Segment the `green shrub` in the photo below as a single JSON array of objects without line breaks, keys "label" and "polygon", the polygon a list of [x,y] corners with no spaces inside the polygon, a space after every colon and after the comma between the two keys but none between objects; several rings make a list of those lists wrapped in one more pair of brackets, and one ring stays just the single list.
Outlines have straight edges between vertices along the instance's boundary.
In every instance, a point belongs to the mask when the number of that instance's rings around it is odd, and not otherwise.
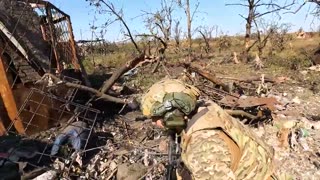
[{"label": "green shrub", "polygon": [[284,68],[288,70],[300,70],[304,68],[309,67],[311,64],[311,60],[305,55],[300,51],[293,51],[289,50],[287,51],[283,51],[279,53],[275,53],[275,54],[269,56],[269,58],[267,58],[266,63],[270,66],[277,66],[281,68]]},{"label": "green shrub", "polygon": [[87,59],[87,58],[82,61],[82,62],[85,69],[88,74],[89,74],[93,73],[94,69],[94,66],[91,60],[90,62],[90,59]]}]

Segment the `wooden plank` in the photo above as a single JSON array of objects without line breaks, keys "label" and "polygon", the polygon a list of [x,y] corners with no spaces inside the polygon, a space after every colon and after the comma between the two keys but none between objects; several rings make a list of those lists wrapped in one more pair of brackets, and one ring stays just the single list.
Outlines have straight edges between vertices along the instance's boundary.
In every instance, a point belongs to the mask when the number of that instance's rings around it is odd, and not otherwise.
[{"label": "wooden plank", "polygon": [[[25,134],[24,126],[23,125],[22,121],[18,115],[18,112],[15,100],[6,74],[4,64],[0,53],[0,94],[4,103],[6,109],[9,117],[10,119],[13,123],[15,128],[19,134]],[[2,52],[1,48],[0,51],[1,52]]]}]

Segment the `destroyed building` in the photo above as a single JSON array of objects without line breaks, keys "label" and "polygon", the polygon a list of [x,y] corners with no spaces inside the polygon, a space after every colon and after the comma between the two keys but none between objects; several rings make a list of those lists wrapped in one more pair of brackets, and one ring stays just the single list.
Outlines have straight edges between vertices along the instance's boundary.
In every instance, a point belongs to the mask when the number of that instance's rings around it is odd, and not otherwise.
[{"label": "destroyed building", "polygon": [[[4,159],[0,159],[0,165],[2,169],[20,162],[21,159],[27,159],[29,163],[36,165],[49,165],[53,156],[67,160],[73,161],[70,153],[74,151],[66,151],[65,154],[57,154],[61,144],[67,138],[65,134],[72,130],[73,133],[84,134],[75,137],[72,141],[77,141],[77,145],[73,144],[73,148],[77,150],[82,150],[86,149],[91,132],[100,111],[91,108],[87,105],[81,105],[73,101],[78,89],[64,87],[60,88],[50,84],[53,80],[50,78],[44,78],[46,73],[54,74],[66,82],[77,84],[90,85],[88,78],[79,56],[73,34],[71,21],[69,16],[49,2],[40,0],[1,0],[0,5],[0,72],[1,76],[0,125],[1,142],[0,146],[0,150],[4,155]],[[58,147],[53,146],[54,139],[56,139]],[[12,176],[9,173],[5,173],[4,178]],[[43,84],[42,79],[50,83],[48,84]],[[14,141],[8,141],[8,139],[14,139]],[[25,152],[33,154],[26,155]],[[67,128],[72,129],[67,132]]]},{"label": "destroyed building", "polygon": [[[31,179],[39,175],[59,178],[102,179],[124,179],[129,177],[135,179],[163,179],[166,173],[166,167],[170,163],[167,133],[153,127],[151,120],[140,116],[139,112],[130,112],[128,116],[120,113],[127,104],[121,99],[112,99],[121,104],[121,110],[111,117],[102,116],[102,112],[92,107],[91,95],[84,101],[80,101],[77,97],[80,85],[84,85],[89,92],[97,96],[95,100],[105,98],[113,98],[104,93],[110,89],[121,89],[121,82],[115,86],[110,83],[103,83],[108,87],[97,90],[91,87],[73,37],[71,19],[67,14],[49,2],[41,0],[1,0],[0,5],[0,89],[1,96],[0,105],[0,144],[0,178],[14,178]],[[278,79],[264,75],[247,78],[219,77],[214,73],[210,71],[209,64],[198,65],[194,62],[181,65],[180,69],[186,81],[196,82],[201,91],[203,98],[212,100],[221,106],[229,114],[235,117],[257,133],[261,139],[276,147],[277,159],[283,163],[281,167],[275,169],[280,172],[292,171],[296,174],[315,172],[319,169],[319,146],[310,134],[315,133],[319,128],[319,123],[304,120],[306,125],[313,124],[308,129],[300,124],[302,120],[292,120],[292,117],[284,115],[286,110],[298,112],[300,100],[296,98],[290,100],[285,93],[274,91],[273,86],[279,86]],[[150,74],[152,67],[137,66],[140,60],[145,58],[152,63],[156,58],[148,57],[142,56],[127,62],[125,66],[118,69],[124,71],[132,70],[124,74],[130,77],[140,73]],[[178,73],[178,65],[174,64],[169,68],[168,74]],[[289,153],[280,147],[296,148],[295,153]],[[296,170],[293,163],[298,161],[305,165]],[[110,79],[116,80],[122,75],[116,71]],[[289,118],[288,122],[282,128],[283,121],[279,118]],[[311,156],[307,153],[310,149],[318,154]],[[108,111],[114,110],[114,104],[107,106]],[[114,96],[123,97],[121,93],[115,93]],[[283,77],[281,81],[289,81],[287,77]],[[279,137],[281,147],[277,146]],[[163,64],[165,71],[168,64]],[[66,86],[69,82],[74,86]],[[103,73],[108,70],[102,69]],[[174,156],[180,155],[176,152]],[[298,145],[303,144],[302,148]]]}]

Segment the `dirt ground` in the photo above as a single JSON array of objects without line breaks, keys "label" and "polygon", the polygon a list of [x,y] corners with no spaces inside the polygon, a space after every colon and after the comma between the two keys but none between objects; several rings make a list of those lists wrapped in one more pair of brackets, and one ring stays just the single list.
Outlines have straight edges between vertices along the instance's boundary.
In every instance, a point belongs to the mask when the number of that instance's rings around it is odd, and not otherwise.
[{"label": "dirt ground", "polygon": [[[293,71],[286,71],[269,67],[258,70],[254,68],[252,64],[244,64],[222,63],[213,59],[202,59],[193,62],[209,72],[214,73],[216,77],[225,83],[233,86],[242,88],[242,94],[241,98],[258,97],[275,98],[277,103],[273,104],[270,117],[254,124],[247,124],[248,128],[273,147],[275,151],[274,162],[275,174],[280,177],[300,180],[305,179],[320,179],[320,136],[318,132],[320,128],[320,115],[318,111],[320,104],[320,95],[317,89],[317,81],[318,72],[306,68]],[[145,179],[164,179],[166,174],[166,167],[168,163],[168,138],[167,133],[152,124],[151,120],[144,117],[139,110],[131,111],[126,109],[115,111],[115,106],[110,104],[102,106],[106,112],[113,111],[113,115],[106,115],[99,117],[93,129],[89,144],[81,159],[75,158],[73,162],[59,158],[51,158],[52,164],[48,164],[51,170],[46,169],[46,173],[53,173],[55,177],[70,179],[124,179],[128,180]],[[161,65],[155,73],[150,73],[156,64],[147,64],[125,75],[122,84],[136,91],[133,96],[139,100],[147,88],[164,77],[184,78],[186,74],[185,69],[177,63],[166,63],[165,67]],[[193,72],[188,73],[195,86],[201,88],[202,98],[209,98],[215,101],[213,90],[214,85]],[[48,135],[56,134],[57,129],[51,129],[34,137],[41,139],[48,139]],[[259,79],[263,74],[274,81],[262,83]],[[240,82],[253,76],[258,81]],[[235,89],[230,89],[235,93],[240,93]],[[246,119],[242,118],[238,119],[245,123]],[[21,168],[28,174],[29,170]],[[222,96],[229,94],[225,91]],[[260,86],[260,93],[256,92]]]},{"label": "dirt ground", "polygon": [[[275,152],[275,174],[283,178],[302,179],[309,179],[311,180],[320,178],[320,136],[318,132],[320,125],[320,116],[318,111],[320,104],[320,94],[312,90],[311,85],[305,81],[318,73],[307,69],[302,69],[298,71],[285,72],[268,68],[260,70],[256,70],[249,64],[229,64],[210,63],[209,59],[196,62],[212,73],[213,72],[225,82],[238,81],[230,79],[244,79],[252,77],[259,77],[264,74],[268,77],[279,80],[278,83],[266,83],[267,92],[259,96],[272,97],[273,97],[279,102],[272,112],[272,123],[262,122],[255,126],[247,125],[258,136],[274,148]],[[110,124],[101,126],[101,131],[113,133],[113,140],[107,141],[106,149],[97,155],[88,167],[88,171],[87,176],[94,177],[100,176],[102,179],[114,177],[128,179],[137,179],[141,176],[146,179],[160,179],[164,177],[165,173],[165,166],[167,162],[167,139],[166,134],[159,129],[152,125],[150,120],[144,120],[140,111],[136,111],[121,115],[116,115],[114,121]],[[136,75],[135,74],[127,84],[139,89],[141,93],[154,82],[166,76],[177,77],[184,73],[183,68],[172,65],[168,65],[166,70],[160,67],[158,72],[151,75],[150,72],[154,65],[146,65],[146,67],[139,69]],[[249,83],[250,96],[258,96],[251,92],[258,88],[259,82],[254,83]],[[288,137],[283,140],[282,133],[287,133]],[[136,94],[138,98],[141,94]]]},{"label": "dirt ground", "polygon": [[[249,123],[246,118],[238,118],[260,138],[274,148],[274,173],[281,179],[310,180],[320,179],[320,112],[320,91],[319,68],[308,69],[307,67],[311,61],[299,62],[307,57],[299,51],[308,46],[312,47],[320,41],[318,37],[309,41],[302,40],[295,41],[292,47],[278,53],[273,59],[282,59],[277,65],[266,57],[265,53],[262,61],[265,66],[261,69],[256,69],[254,62],[234,64],[232,60],[232,53],[239,50],[239,46],[235,43],[220,54],[216,48],[210,55],[200,55],[192,61],[203,70],[213,74],[218,79],[228,86],[230,92],[223,91],[193,71],[187,72],[181,64],[185,60],[180,57],[184,52],[176,53],[174,48],[167,50],[168,59],[154,72],[155,63],[143,65],[125,74],[120,84],[134,90],[133,96],[139,101],[144,92],[155,82],[165,77],[185,79],[201,90],[202,99],[210,99],[219,103],[226,95],[237,94],[240,98],[261,97],[275,99],[276,103],[272,103],[272,108],[268,109],[269,114],[267,118],[253,124]],[[86,149],[80,157],[69,148],[60,150],[69,152],[72,156],[65,159],[51,156],[43,158],[43,162],[33,164],[32,157],[43,156],[52,144],[53,136],[57,135],[58,129],[53,128],[30,137],[37,141],[31,143],[32,151],[36,152],[37,142],[45,142],[46,149],[42,152],[27,154],[31,151],[20,151],[13,160],[18,161],[21,154],[27,159],[32,159],[27,164],[23,161],[18,163],[18,176],[31,177],[38,173],[33,171],[40,169],[43,174],[37,179],[122,179],[129,180],[144,179],[148,180],[165,179],[167,172],[166,168],[168,164],[168,143],[169,139],[167,133],[155,126],[150,119],[144,118],[139,109],[134,111],[111,104],[98,104],[96,108],[103,109],[104,113],[98,117],[96,123],[90,131],[91,135]],[[48,46],[34,37],[41,37],[36,18],[35,14],[23,16],[21,26],[14,35],[21,37],[22,43],[29,49],[28,53],[33,52],[32,57],[34,61],[45,61],[41,65],[45,67],[49,66],[45,56]],[[132,53],[130,47],[127,51],[112,53],[108,57],[104,55],[96,59],[97,64],[101,63],[105,68],[100,75],[105,75],[117,69],[109,69],[111,63],[115,67],[124,63]],[[0,18],[10,30],[14,29],[14,22],[18,21],[16,13],[22,14],[17,10],[11,18],[4,15],[9,13],[9,8],[5,4],[10,4],[8,0],[3,0],[0,4],[0,8],[4,13],[0,13]],[[8,141],[0,138],[0,150],[7,152],[0,155],[0,165],[7,163],[1,159],[6,153],[10,157],[18,148],[16,144],[19,140],[14,137],[9,140],[12,147],[4,147]],[[8,171],[3,171],[0,166],[0,179],[2,179],[1,173],[10,174],[11,170],[16,171],[17,167],[9,167]],[[23,27],[30,24],[35,26],[25,32]],[[261,77],[272,80],[272,82],[262,82]],[[295,62],[285,61],[295,56]],[[251,110],[259,111],[261,104]],[[259,79],[252,81],[245,81],[252,78]],[[211,47],[217,47],[217,41]],[[282,62],[287,66],[279,66]],[[90,71],[95,69],[92,65]],[[99,80],[104,81],[106,77]]]}]

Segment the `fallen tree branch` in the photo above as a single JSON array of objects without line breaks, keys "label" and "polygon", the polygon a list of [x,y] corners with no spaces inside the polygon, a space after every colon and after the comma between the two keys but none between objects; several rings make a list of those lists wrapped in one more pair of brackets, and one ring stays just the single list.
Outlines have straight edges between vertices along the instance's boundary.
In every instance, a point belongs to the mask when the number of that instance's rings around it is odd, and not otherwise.
[{"label": "fallen tree branch", "polygon": [[[234,80],[239,82],[252,83],[254,81],[261,81],[261,77],[254,77],[245,79],[241,79],[232,77],[219,77],[221,76],[217,77],[217,78],[222,79]],[[274,79],[265,77],[264,82],[276,83],[276,79],[275,81]]]},{"label": "fallen tree branch", "polygon": [[42,174],[46,172],[47,171],[49,170],[46,168],[41,167],[41,168],[36,169],[30,172],[26,173],[22,175],[21,180],[24,180],[33,179]]},{"label": "fallen tree branch", "polygon": [[[115,168],[106,179],[106,180],[110,180],[115,174],[117,172],[118,168]],[[109,168],[105,168],[105,169],[101,174],[101,175],[105,174],[105,173],[108,169]]]},{"label": "fallen tree branch", "polygon": [[163,161],[160,162],[155,164],[151,166],[145,174],[138,179],[138,180],[142,180],[145,179],[146,176],[151,172],[152,172],[152,170],[161,164],[165,162]]},{"label": "fallen tree branch", "polygon": [[63,81],[54,75],[49,73],[45,73],[42,78],[36,82],[36,84],[45,83],[45,81],[46,77],[50,77],[53,81],[57,83],[57,85],[64,85],[68,87],[80,89],[92,93],[97,97],[101,99],[103,99],[107,101],[123,104],[125,104],[129,101],[126,99],[124,99],[111,96],[103,93],[93,88],[78,84],[67,82]]},{"label": "fallen tree branch", "polygon": [[100,92],[103,94],[109,90],[116,81],[117,80],[121,77],[124,73],[133,68],[145,59],[144,54],[142,53],[137,57],[131,60],[118,69],[116,72],[114,72],[110,78],[104,82]]},{"label": "fallen tree branch", "polygon": [[242,110],[225,110],[229,115],[234,116],[240,116],[250,118],[252,120],[258,119],[259,117],[260,116],[255,116],[246,112]]},{"label": "fallen tree branch", "polygon": [[216,75],[206,71],[202,68],[194,64],[190,63],[184,63],[184,66],[185,68],[195,72],[199,74],[200,75],[213,83],[222,87],[222,89],[228,92],[229,92],[229,86],[224,83],[216,77]]}]

